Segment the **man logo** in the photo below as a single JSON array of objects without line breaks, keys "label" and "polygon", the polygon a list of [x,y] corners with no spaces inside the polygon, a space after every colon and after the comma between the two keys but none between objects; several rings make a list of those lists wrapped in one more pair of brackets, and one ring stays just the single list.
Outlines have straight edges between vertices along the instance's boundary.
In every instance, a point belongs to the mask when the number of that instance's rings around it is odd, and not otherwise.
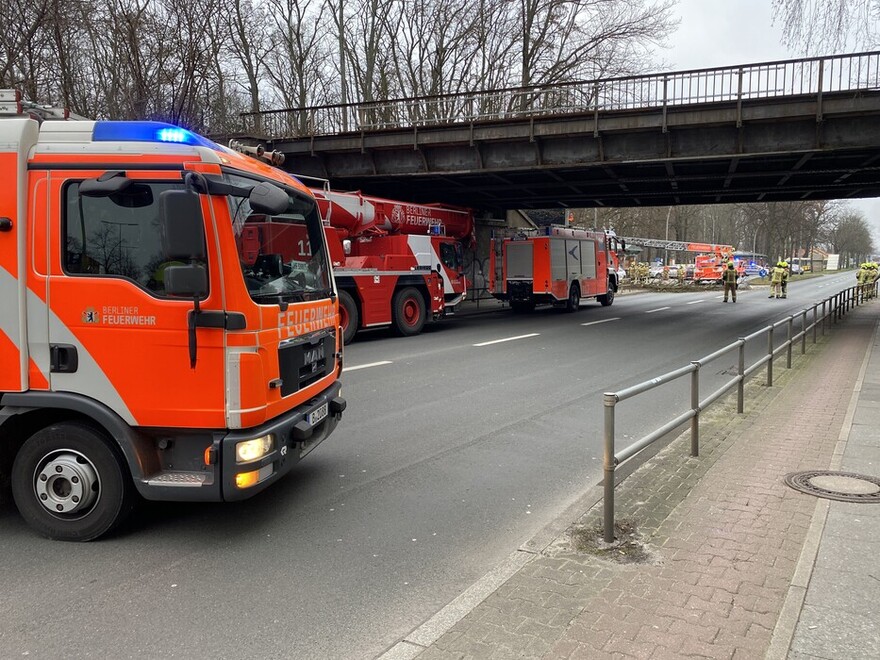
[{"label": "man logo", "polygon": [[312,349],[304,351],[304,361],[305,365],[310,365],[312,374],[318,371],[318,363],[324,359],[325,355],[324,345],[322,344]]}]

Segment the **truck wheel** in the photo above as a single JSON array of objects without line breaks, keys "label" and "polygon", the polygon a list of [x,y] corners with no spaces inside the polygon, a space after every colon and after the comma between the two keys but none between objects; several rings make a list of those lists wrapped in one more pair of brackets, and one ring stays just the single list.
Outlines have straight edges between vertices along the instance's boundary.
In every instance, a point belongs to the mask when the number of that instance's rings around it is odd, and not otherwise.
[{"label": "truck wheel", "polygon": [[419,334],[423,329],[426,317],[425,302],[418,290],[412,287],[408,287],[399,291],[394,297],[393,312],[393,321],[395,329],[400,335],[409,336]]},{"label": "truck wheel", "polygon": [[597,299],[602,306],[608,306],[612,305],[615,296],[611,281],[609,279],[607,286],[607,293],[603,295],[598,296]]},{"label": "truck wheel", "polygon": [[357,333],[359,326],[359,314],[356,302],[352,295],[343,290],[339,292],[339,302],[340,324],[342,327],[343,339],[343,343],[347,344],[351,342]]},{"label": "truck wheel", "polygon": [[129,514],[134,502],[133,486],[127,467],[104,435],[88,425],[77,422],[62,422],[42,429],[26,440],[16,456],[12,471],[12,491],[17,507],[27,523],[39,533],[49,538],[67,541],[88,541],[98,538],[115,527]]},{"label": "truck wheel", "polygon": [[578,284],[573,283],[570,288],[569,296],[565,308],[566,312],[573,312],[578,311],[580,304],[580,290]]}]

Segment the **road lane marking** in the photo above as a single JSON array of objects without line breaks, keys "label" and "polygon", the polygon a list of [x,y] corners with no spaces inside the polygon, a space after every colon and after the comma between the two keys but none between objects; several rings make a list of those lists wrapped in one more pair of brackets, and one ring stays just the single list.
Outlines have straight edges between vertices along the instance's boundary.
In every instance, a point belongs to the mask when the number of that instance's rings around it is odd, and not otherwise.
[{"label": "road lane marking", "polygon": [[649,310],[645,312],[647,314],[666,310],[670,309],[669,305],[664,307],[658,308],[657,309]]},{"label": "road lane marking", "polygon": [[505,338],[501,339],[478,343],[472,345],[476,347],[481,347],[499,343],[511,341],[538,336],[541,333],[533,333],[524,335]]},{"label": "road lane marking", "polygon": [[704,299],[700,299],[700,300],[691,301],[686,303],[688,305],[690,305],[704,302],[705,301]]},{"label": "road lane marking", "polygon": [[348,366],[343,368],[343,373],[351,371],[385,365],[393,363],[390,361],[382,361],[378,362],[352,366]]},{"label": "road lane marking", "polygon": [[608,322],[613,321],[620,320],[620,317],[613,317],[615,318],[611,318],[600,320],[584,323],[580,324],[583,326],[589,326]]}]

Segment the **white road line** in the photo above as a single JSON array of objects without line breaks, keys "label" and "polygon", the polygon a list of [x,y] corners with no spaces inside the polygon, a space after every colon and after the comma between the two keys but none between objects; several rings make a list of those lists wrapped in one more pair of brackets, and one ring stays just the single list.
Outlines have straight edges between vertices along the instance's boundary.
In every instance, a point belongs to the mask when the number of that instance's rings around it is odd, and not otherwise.
[{"label": "white road line", "polygon": [[696,304],[701,303],[705,301],[704,299],[700,299],[700,300],[691,301],[686,303],[688,305]]},{"label": "white road line", "polygon": [[647,314],[661,311],[670,309],[669,305],[664,307],[658,308],[657,309],[649,310],[645,312]]},{"label": "white road line", "polygon": [[611,318],[590,322],[580,324],[583,326],[589,326],[608,322],[613,321],[620,320],[620,317],[613,317],[615,318]]},{"label": "white road line", "polygon": [[511,337],[485,342],[473,344],[473,346],[477,347],[481,347],[499,343],[538,336],[541,333],[533,333],[524,335]]},{"label": "white road line", "polygon": [[352,366],[348,366],[343,368],[343,373],[351,371],[390,364],[393,362],[390,361],[382,361],[378,362]]}]

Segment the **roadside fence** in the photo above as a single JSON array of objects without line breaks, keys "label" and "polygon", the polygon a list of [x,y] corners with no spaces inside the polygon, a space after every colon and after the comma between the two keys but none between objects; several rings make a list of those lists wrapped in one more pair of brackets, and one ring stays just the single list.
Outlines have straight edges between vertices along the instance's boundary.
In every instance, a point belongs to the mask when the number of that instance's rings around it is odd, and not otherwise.
[{"label": "roadside fence", "polygon": [[[786,368],[791,368],[793,348],[799,343],[801,355],[805,353],[807,336],[812,334],[812,344],[816,343],[819,331],[824,336],[827,328],[841,320],[849,310],[876,296],[878,287],[877,283],[867,286],[852,286],[795,314],[788,316],[687,365],[617,392],[604,392],[604,465],[603,536],[606,543],[614,542],[614,495],[616,467],[675,429],[690,420],[691,456],[699,456],[700,414],[735,387],[737,391],[737,413],[744,413],[745,381],[766,364],[766,386],[772,386],[774,362],[783,352],[786,357]],[[690,374],[690,408],[634,443],[617,451],[615,445],[615,404],[644,393]],[[700,395],[700,369],[734,351],[738,352],[737,373],[732,379],[701,400]],[[762,337],[766,336],[767,349],[760,359],[749,366],[745,365],[746,346]],[[786,339],[775,347],[780,332],[784,332]]]}]

